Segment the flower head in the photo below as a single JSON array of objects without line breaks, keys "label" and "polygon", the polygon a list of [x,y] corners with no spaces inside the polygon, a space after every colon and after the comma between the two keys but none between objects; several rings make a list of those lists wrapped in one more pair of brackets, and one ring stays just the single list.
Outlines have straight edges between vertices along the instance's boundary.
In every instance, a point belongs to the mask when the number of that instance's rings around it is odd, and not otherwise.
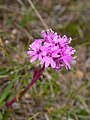
[{"label": "flower head", "polygon": [[73,60],[74,59],[73,55],[75,52],[75,50],[69,45],[71,41],[71,38],[69,38],[65,35],[61,37],[58,33],[55,32],[50,29],[51,30],[43,31],[41,33],[43,38],[41,39],[35,39],[35,40],[29,47],[28,55],[31,57],[30,62],[34,62],[35,60],[39,60],[41,65],[42,64],[46,67],[44,68],[51,67],[55,69],[58,70],[62,68],[64,66],[67,68],[65,69],[70,69],[70,64]]}]

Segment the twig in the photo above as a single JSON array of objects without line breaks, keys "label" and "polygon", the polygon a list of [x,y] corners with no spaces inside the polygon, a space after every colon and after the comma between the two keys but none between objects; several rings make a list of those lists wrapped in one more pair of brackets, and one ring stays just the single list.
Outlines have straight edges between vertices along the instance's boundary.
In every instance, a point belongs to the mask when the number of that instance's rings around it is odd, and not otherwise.
[{"label": "twig", "polygon": [[21,1],[23,0],[17,0],[20,5],[25,8],[25,6],[23,2]]},{"label": "twig", "polygon": [[34,5],[31,0],[28,0],[28,1],[32,8],[35,12],[38,18],[39,18],[46,30],[48,29],[48,27],[43,19],[38,11]]},{"label": "twig", "polygon": [[15,23],[15,25],[27,35],[29,39],[33,39],[33,38],[29,32],[23,27],[22,28],[19,24]]},{"label": "twig", "polygon": [[20,10],[14,7],[13,8],[9,6],[3,5],[4,6],[0,5],[0,9],[1,9],[15,13],[18,13],[23,15],[27,14],[28,11],[24,10],[20,11]]},{"label": "twig", "polygon": [[39,115],[39,112],[33,115],[33,116],[28,119],[28,120],[32,120],[34,118]]}]

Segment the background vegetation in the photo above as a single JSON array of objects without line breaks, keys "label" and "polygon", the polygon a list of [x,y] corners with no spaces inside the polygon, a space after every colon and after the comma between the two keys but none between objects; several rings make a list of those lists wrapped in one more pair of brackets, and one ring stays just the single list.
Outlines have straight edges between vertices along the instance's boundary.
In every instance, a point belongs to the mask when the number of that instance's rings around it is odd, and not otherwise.
[{"label": "background vegetation", "polygon": [[[30,0],[0,0],[0,35],[1,39],[0,40],[0,120],[90,120],[90,1],[88,0],[33,0],[33,4],[31,4]],[[17,99],[20,92],[30,81],[32,77],[33,72],[38,63],[30,64],[27,56],[27,52],[29,44],[33,42],[34,38],[39,38],[42,30],[46,28],[46,27],[51,28],[61,34],[65,34],[73,38],[72,44],[77,51],[77,61],[76,65],[72,65],[71,71],[67,71],[63,69],[57,72],[51,69],[47,69],[41,77],[33,87],[17,102],[13,104],[11,108],[6,108],[5,102],[13,98],[13,96],[17,94]]]}]

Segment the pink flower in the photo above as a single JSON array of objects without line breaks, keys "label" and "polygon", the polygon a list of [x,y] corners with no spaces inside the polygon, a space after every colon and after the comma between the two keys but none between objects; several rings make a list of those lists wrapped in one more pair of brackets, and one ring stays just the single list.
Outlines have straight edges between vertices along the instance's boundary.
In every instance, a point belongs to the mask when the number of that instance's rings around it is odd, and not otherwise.
[{"label": "pink flower", "polygon": [[71,38],[68,38],[65,34],[62,38],[58,33],[56,33],[50,29],[51,30],[43,31],[41,33],[43,38],[41,39],[36,39],[29,47],[28,55],[31,57],[30,62],[32,62],[36,60],[39,60],[41,65],[42,63],[46,68],[50,66],[51,67],[57,70],[61,69],[64,65],[66,68],[66,69],[70,69],[70,64],[73,60],[74,59],[73,55],[75,52],[75,50],[69,45],[71,41]]},{"label": "pink flower", "polygon": [[41,46],[42,42],[43,41],[37,40],[35,40],[30,46],[29,44],[30,49],[29,47],[28,55],[32,57],[30,60],[30,62],[32,62],[38,59],[40,59],[38,60],[42,59],[41,50],[42,44]]}]

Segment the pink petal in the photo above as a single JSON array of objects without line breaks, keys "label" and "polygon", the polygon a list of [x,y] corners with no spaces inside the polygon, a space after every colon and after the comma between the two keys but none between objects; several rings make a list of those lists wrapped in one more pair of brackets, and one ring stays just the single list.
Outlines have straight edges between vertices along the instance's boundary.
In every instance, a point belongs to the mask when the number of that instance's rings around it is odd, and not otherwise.
[{"label": "pink petal", "polygon": [[57,52],[55,51],[59,52],[60,51],[58,46],[55,46],[51,48],[51,50]]},{"label": "pink petal", "polygon": [[51,67],[54,68],[56,67],[56,64],[52,58],[51,60]]},{"label": "pink petal", "polygon": [[58,50],[52,53],[52,57],[57,58],[61,56],[57,54],[60,53],[60,50]]},{"label": "pink petal", "polygon": [[51,30],[48,34],[48,36],[52,37],[50,36],[52,36],[54,32],[52,31]]},{"label": "pink petal", "polygon": [[47,52],[45,51],[43,51],[42,54],[44,56],[46,56]]},{"label": "pink petal", "polygon": [[30,55],[31,56],[36,54],[36,51],[28,51],[28,53],[27,51],[28,55]]},{"label": "pink petal", "polygon": [[47,68],[50,64],[50,59],[47,59],[45,63],[45,68]]},{"label": "pink petal", "polygon": [[40,64],[44,64],[45,60],[46,62],[47,57],[43,57],[43,58],[40,63]]},{"label": "pink petal", "polygon": [[38,55],[35,55],[35,57],[34,55],[30,61],[31,63],[37,59]]},{"label": "pink petal", "polygon": [[66,69],[70,69],[70,65],[68,61],[63,57],[63,60],[65,64]]},{"label": "pink petal", "polygon": [[41,60],[42,60],[42,56],[43,55],[39,54],[38,59]]},{"label": "pink petal", "polygon": [[36,51],[36,46],[33,44],[31,44],[30,47],[32,50]]},{"label": "pink petal", "polygon": [[41,32],[41,33],[44,38],[47,36],[46,32],[44,31]]},{"label": "pink petal", "polygon": [[42,39],[36,39],[38,40],[40,44],[45,40],[41,38]]},{"label": "pink petal", "polygon": [[61,56],[55,53],[52,53],[52,57],[55,58],[57,58]]},{"label": "pink petal", "polygon": [[56,35],[53,39],[56,44],[58,41],[58,39]]},{"label": "pink petal", "polygon": [[66,35],[64,35],[61,39],[61,43],[69,42],[68,41],[68,39]]}]

